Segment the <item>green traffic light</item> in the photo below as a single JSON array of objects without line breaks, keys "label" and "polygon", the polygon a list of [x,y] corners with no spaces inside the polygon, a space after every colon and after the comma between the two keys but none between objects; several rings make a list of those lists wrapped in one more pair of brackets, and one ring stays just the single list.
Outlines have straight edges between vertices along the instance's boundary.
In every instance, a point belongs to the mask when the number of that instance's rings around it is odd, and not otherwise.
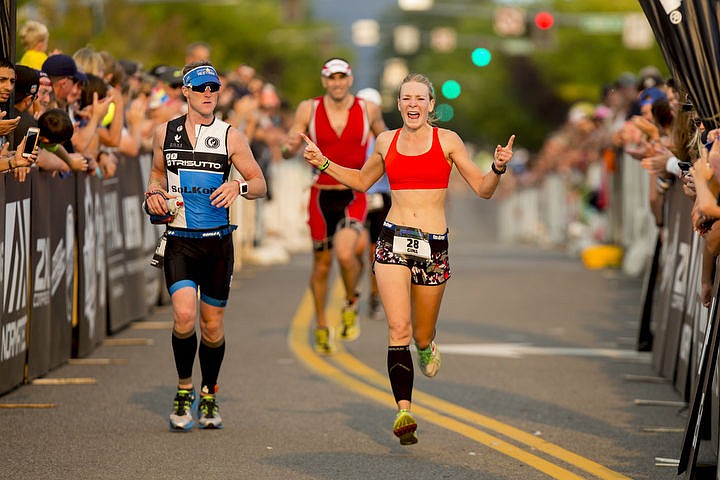
[{"label": "green traffic light", "polygon": [[472,60],[473,64],[479,67],[485,67],[490,63],[492,55],[491,55],[490,51],[485,48],[476,48],[472,53]]},{"label": "green traffic light", "polygon": [[451,99],[455,99],[460,95],[461,91],[461,86],[457,81],[453,80],[447,80],[442,84],[441,91],[444,97]]},{"label": "green traffic light", "polygon": [[451,105],[443,103],[436,106],[435,110],[435,114],[438,120],[443,122],[447,122],[451,120],[454,116],[454,109]]}]

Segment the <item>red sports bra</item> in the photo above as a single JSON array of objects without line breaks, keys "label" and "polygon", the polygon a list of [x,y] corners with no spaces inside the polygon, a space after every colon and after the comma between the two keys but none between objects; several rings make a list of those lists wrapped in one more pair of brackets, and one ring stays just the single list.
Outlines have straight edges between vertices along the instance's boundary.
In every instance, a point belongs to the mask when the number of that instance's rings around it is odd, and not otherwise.
[{"label": "red sports bra", "polygon": [[432,189],[440,189],[448,187],[451,165],[447,160],[440,144],[437,126],[433,128],[433,139],[431,147],[427,152],[416,156],[399,154],[396,145],[401,129],[397,130],[385,156],[385,168],[391,190]]}]

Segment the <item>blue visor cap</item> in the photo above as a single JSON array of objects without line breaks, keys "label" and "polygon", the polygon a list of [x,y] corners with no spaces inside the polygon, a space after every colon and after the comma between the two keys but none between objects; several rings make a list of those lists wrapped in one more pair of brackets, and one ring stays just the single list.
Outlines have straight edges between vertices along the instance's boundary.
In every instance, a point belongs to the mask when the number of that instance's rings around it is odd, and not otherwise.
[{"label": "blue visor cap", "polygon": [[643,106],[650,104],[651,106],[657,100],[663,99],[667,99],[666,95],[663,91],[656,87],[652,87],[644,90],[640,93],[640,105]]},{"label": "blue visor cap", "polygon": [[219,77],[216,71],[213,67],[205,65],[194,68],[183,76],[183,84],[186,86],[198,86],[207,83],[214,83],[221,85]]}]

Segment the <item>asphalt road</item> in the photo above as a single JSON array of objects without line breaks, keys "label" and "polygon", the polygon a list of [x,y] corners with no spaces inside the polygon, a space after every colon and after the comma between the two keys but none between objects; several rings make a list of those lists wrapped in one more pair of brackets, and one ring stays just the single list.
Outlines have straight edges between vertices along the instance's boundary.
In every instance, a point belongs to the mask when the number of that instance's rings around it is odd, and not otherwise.
[{"label": "asphalt road", "polygon": [[[226,320],[227,350],[220,381],[219,401],[226,428],[214,431],[168,432],[167,421],[176,382],[170,343],[170,307],[158,307],[151,317],[108,339],[86,360],[72,362],[49,373],[45,378],[85,380],[89,384],[25,385],[1,397],[0,404],[33,404],[42,408],[0,408],[0,478],[16,479],[217,478],[248,479],[580,479],[675,479],[676,468],[656,466],[656,458],[678,458],[686,416],[682,407],[636,405],[636,399],[680,402],[680,395],[668,384],[656,380],[647,355],[633,352],[640,309],[641,281],[614,271],[590,271],[563,252],[524,245],[499,245],[495,239],[496,203],[471,198],[466,187],[453,192],[448,205],[453,276],[446,291],[437,338],[444,362],[436,378],[427,380],[416,369],[414,407],[419,425],[419,444],[403,448],[390,432],[395,411],[386,373],[386,326],[382,320],[361,319],[362,336],[332,357],[314,355],[310,342],[312,311],[306,291],[310,254],[295,255],[288,264],[268,267],[245,267],[236,274]],[[339,321],[340,293],[335,288],[330,302],[334,321]]]}]

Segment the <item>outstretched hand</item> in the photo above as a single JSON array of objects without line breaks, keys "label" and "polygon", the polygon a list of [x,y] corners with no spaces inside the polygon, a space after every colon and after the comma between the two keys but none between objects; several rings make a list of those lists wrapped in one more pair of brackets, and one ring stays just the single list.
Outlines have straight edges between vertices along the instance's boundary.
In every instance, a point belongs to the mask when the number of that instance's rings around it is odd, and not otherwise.
[{"label": "outstretched hand", "polygon": [[18,125],[22,117],[18,116],[12,119],[7,119],[3,118],[7,115],[7,111],[0,111],[0,136],[4,136],[7,135],[14,130]]},{"label": "outstretched hand", "polygon": [[317,168],[323,165],[326,159],[326,158],[322,153],[317,145],[308,137],[304,133],[300,133],[301,136],[305,142],[306,146],[303,155],[304,159],[312,166]]},{"label": "outstretched hand", "polygon": [[497,145],[493,156],[496,168],[501,169],[511,160],[513,153],[512,148],[515,137],[514,133],[509,139],[507,144],[504,148],[500,145]]},{"label": "outstretched hand", "polygon": [[[695,177],[699,177],[709,182],[713,175],[713,167],[709,160],[709,154],[706,148],[700,148],[700,159],[694,163],[691,169]],[[717,155],[720,151],[718,151],[714,141],[713,146],[713,150],[715,150],[715,155]]]}]

